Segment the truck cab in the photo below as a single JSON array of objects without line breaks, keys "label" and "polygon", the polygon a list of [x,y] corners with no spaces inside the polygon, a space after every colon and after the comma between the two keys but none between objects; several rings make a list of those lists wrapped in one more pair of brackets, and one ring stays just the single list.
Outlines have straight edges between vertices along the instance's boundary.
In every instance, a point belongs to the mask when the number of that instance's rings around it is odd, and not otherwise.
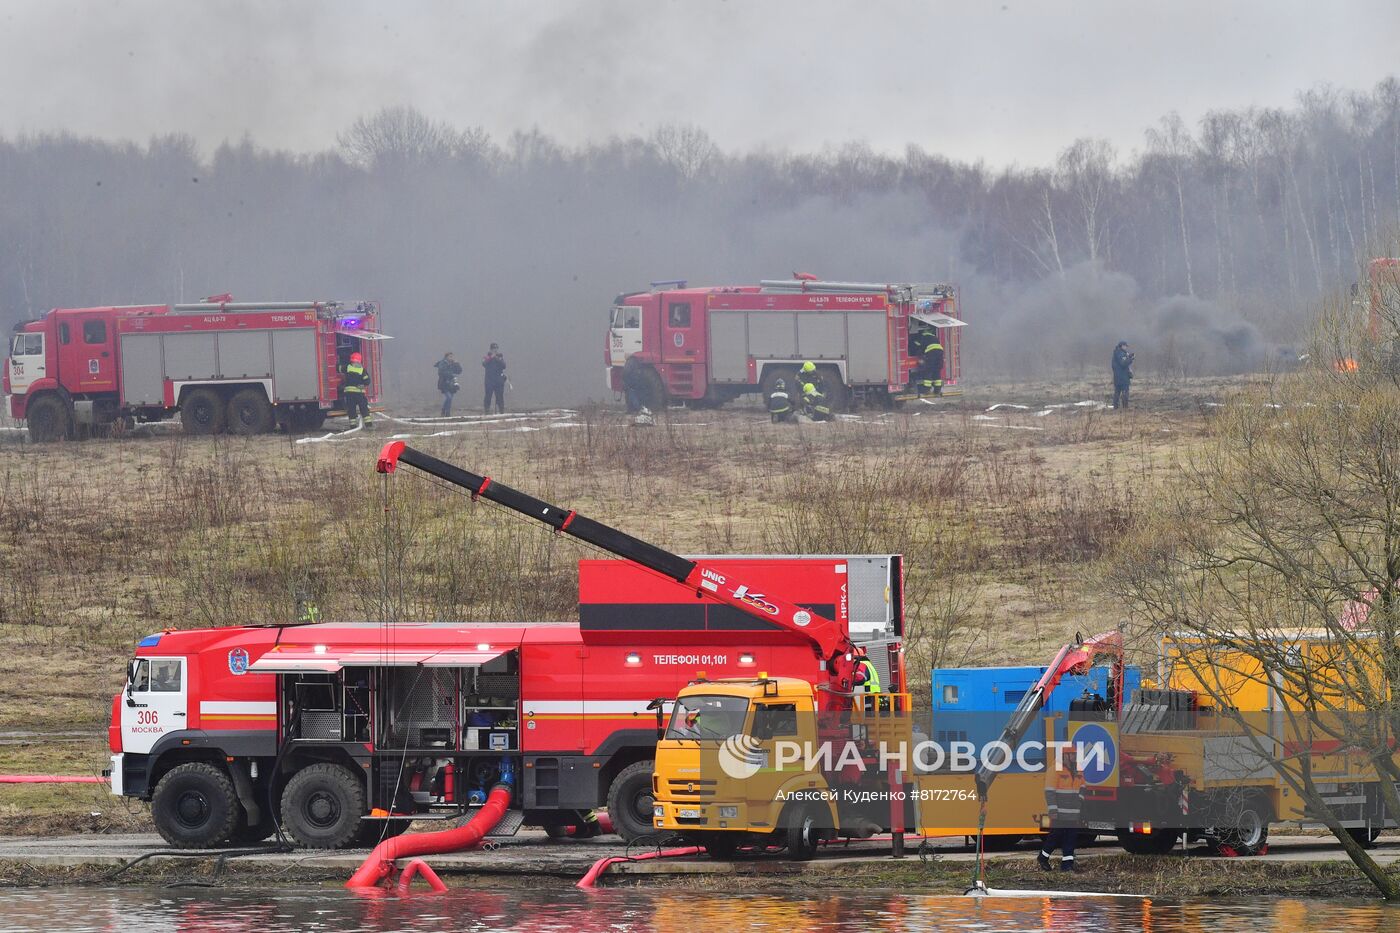
[{"label": "truck cab", "polygon": [[678,694],[656,751],[653,824],[657,830],[674,832],[703,846],[713,857],[727,857],[741,846],[785,846],[791,859],[812,859],[823,839],[870,836],[895,824],[907,827],[914,816],[906,798],[894,804],[888,796],[888,772],[879,766],[878,749],[913,741],[907,694],[858,694],[847,713],[818,712],[817,688],[803,679],[761,676],[757,678],[693,682]]}]

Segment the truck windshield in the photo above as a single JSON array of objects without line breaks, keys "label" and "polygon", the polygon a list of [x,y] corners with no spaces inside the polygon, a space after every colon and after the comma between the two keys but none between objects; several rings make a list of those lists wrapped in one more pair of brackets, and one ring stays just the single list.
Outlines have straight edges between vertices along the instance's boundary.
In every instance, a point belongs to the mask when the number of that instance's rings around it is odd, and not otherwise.
[{"label": "truck windshield", "polygon": [[669,739],[699,739],[722,740],[742,731],[748,706],[747,698],[721,695],[691,695],[679,699],[676,703],[665,737]]},{"label": "truck windshield", "polygon": [[636,329],[640,327],[640,318],[641,308],[636,306],[615,306],[612,310],[611,325],[613,329]]}]

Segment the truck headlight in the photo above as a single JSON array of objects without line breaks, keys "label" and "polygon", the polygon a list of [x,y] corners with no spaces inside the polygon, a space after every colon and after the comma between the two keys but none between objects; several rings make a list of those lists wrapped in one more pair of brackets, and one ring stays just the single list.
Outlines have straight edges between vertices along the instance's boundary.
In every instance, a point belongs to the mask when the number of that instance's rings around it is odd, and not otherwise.
[{"label": "truck headlight", "polygon": [[721,806],[719,809],[719,818],[725,818],[734,819],[738,817],[738,806]]},{"label": "truck headlight", "polygon": [[653,809],[653,816],[656,818],[660,818],[664,816],[664,807],[660,805],[656,805]]}]

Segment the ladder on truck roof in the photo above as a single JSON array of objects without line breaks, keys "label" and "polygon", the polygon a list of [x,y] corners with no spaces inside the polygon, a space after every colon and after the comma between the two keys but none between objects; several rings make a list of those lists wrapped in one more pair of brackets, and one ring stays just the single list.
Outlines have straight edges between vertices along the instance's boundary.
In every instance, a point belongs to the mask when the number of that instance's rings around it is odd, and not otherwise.
[{"label": "ladder on truck roof", "polygon": [[760,286],[765,292],[782,293],[865,293],[890,294],[898,301],[911,301],[919,297],[951,298],[954,294],[953,286],[941,283],[866,283],[793,279],[795,280],[760,280]]}]

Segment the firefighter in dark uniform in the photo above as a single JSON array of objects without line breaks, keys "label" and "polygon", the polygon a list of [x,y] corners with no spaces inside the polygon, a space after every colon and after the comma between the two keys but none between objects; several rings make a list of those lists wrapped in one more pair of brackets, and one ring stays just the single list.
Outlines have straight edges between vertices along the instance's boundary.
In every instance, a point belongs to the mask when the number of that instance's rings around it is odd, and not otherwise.
[{"label": "firefighter in dark uniform", "polygon": [[802,391],[804,411],[814,421],[832,421],[832,412],[825,391],[825,382],[813,362],[805,361],[799,371],[798,378]]},{"label": "firefighter in dark uniform", "polygon": [[369,379],[364,368],[361,353],[355,352],[350,355],[350,360],[346,367],[342,376],[342,389],[347,419],[355,420],[358,416],[367,427],[371,422],[369,409],[367,404],[366,389]]},{"label": "firefighter in dark uniform", "polygon": [[931,394],[936,397],[942,395],[943,382],[944,350],[937,328],[925,327],[911,334],[909,344],[909,354],[919,360],[918,364],[911,374],[911,381],[919,396]]},{"label": "firefighter in dark uniform", "polygon": [[773,424],[792,420],[793,412],[792,405],[785,379],[779,378],[774,381],[773,388],[767,399],[767,407]]}]

